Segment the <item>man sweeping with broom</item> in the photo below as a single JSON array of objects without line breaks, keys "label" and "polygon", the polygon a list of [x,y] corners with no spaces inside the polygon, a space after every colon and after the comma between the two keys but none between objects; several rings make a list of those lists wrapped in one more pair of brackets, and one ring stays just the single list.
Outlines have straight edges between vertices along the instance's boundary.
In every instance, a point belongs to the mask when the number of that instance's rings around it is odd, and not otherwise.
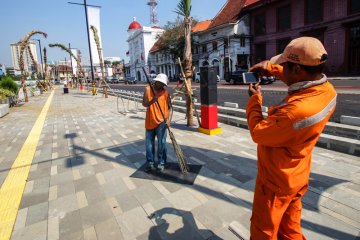
[{"label": "man sweeping with broom", "polygon": [[[168,77],[164,74],[158,74],[153,80],[152,86],[148,86],[146,88],[144,92],[142,105],[147,108],[146,115],[145,123],[146,133],[146,157],[148,165],[145,170],[146,171],[158,170],[160,172],[164,170],[167,157],[166,141],[167,133],[166,129],[170,124],[172,116],[172,111],[170,97],[168,91],[163,87],[167,86],[168,81]],[[158,144],[158,150],[157,154],[158,158],[157,164],[155,164],[155,136],[157,136]],[[154,89],[152,91],[151,87]]]}]

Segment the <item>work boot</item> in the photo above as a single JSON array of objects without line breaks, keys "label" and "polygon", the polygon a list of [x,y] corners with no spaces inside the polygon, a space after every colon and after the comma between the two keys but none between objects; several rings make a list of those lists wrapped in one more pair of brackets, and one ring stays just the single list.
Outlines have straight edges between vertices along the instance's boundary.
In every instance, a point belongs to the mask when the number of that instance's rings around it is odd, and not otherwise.
[{"label": "work boot", "polygon": [[158,173],[159,172],[163,172],[165,168],[164,165],[158,165],[157,168]]},{"label": "work boot", "polygon": [[149,163],[147,167],[145,168],[145,172],[154,171],[155,169],[154,164],[150,163]]}]

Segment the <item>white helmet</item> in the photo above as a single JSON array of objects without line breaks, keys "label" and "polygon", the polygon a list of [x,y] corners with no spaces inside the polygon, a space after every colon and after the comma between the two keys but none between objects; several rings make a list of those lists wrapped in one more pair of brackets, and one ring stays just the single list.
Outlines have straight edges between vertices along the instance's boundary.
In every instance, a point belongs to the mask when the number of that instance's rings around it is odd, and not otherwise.
[{"label": "white helmet", "polygon": [[161,73],[159,74],[152,80],[160,82],[166,85],[167,87],[168,83],[168,78],[166,74]]}]

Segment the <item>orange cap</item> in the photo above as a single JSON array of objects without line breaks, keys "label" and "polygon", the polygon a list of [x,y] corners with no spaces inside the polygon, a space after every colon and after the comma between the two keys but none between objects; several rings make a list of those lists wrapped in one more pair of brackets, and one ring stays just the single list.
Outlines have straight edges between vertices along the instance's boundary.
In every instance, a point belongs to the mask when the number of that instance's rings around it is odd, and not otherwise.
[{"label": "orange cap", "polygon": [[273,64],[281,64],[285,62],[291,62],[307,66],[317,66],[325,62],[327,58],[327,53],[322,43],[318,39],[311,37],[301,37],[293,40],[287,45],[282,54],[280,54],[271,58],[270,61]]}]

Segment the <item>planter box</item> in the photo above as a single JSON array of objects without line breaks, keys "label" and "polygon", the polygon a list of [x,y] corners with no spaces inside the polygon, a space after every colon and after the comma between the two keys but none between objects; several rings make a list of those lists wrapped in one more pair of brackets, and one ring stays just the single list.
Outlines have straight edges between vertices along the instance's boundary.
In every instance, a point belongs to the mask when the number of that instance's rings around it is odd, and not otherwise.
[{"label": "planter box", "polygon": [[4,116],[9,113],[9,104],[0,104],[0,118]]},{"label": "planter box", "polygon": [[0,104],[5,104],[9,105],[9,98],[4,98],[6,99],[0,99]]}]

